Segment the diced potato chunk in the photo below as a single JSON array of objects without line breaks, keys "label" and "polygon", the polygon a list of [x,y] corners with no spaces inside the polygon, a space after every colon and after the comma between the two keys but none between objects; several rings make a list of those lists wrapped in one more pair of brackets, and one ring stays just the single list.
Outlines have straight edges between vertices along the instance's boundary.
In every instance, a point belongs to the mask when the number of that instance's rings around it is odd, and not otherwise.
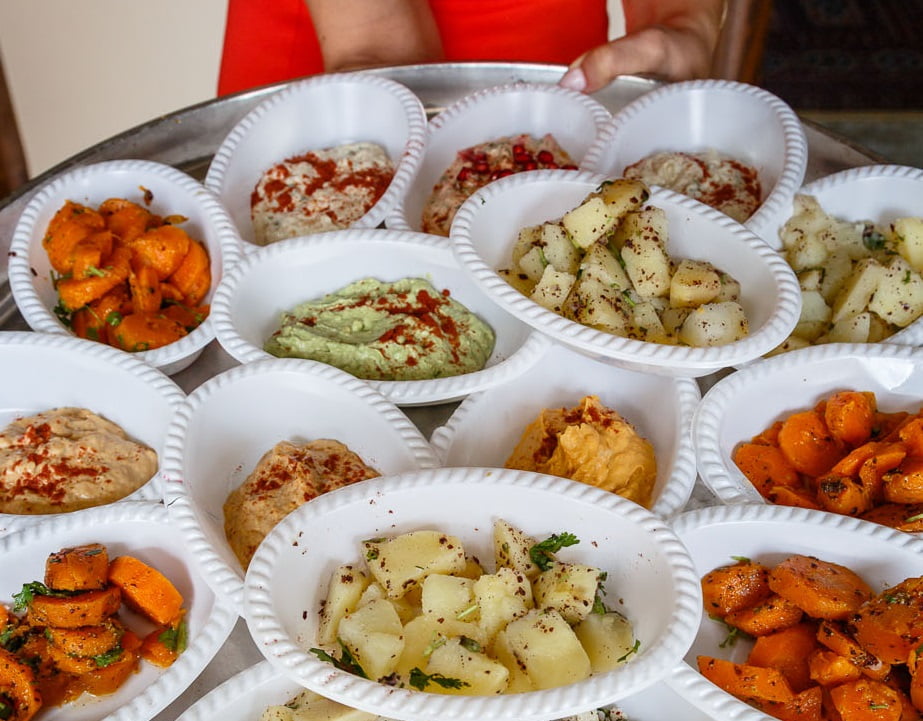
[{"label": "diced potato chunk", "polygon": [[905,327],[918,318],[923,312],[923,279],[903,257],[895,257],[881,276],[873,296],[868,303],[868,310],[873,311],[885,321],[901,328]]},{"label": "diced potato chunk", "polygon": [[437,647],[430,655],[426,670],[427,674],[440,674],[447,678],[456,679],[465,685],[459,688],[441,686],[436,683],[430,683],[424,690],[434,693],[476,695],[493,695],[503,693],[508,686],[509,670],[500,662],[492,659],[482,652],[472,649],[470,644],[464,645],[459,638],[451,638],[444,644]]},{"label": "diced potato chunk", "polygon": [[474,582],[473,591],[479,610],[479,624],[489,642],[513,619],[523,614],[533,607],[532,588],[524,573],[505,567],[499,567],[495,574],[485,574]]},{"label": "diced potato chunk", "polygon": [[560,314],[565,301],[573,286],[576,278],[573,274],[557,271],[549,264],[545,268],[541,278],[533,289],[530,298],[547,309]]},{"label": "diced potato chunk", "polygon": [[628,212],[639,209],[650,197],[650,189],[640,180],[624,178],[617,178],[603,183],[600,189],[600,196],[608,207],[610,213],[619,220]]},{"label": "diced potato chunk", "polygon": [[458,538],[436,531],[422,530],[402,534],[390,539],[380,540],[370,540],[362,542],[362,549],[372,576],[383,588],[389,598],[399,598],[421,582],[432,573],[455,573],[465,568],[466,563],[464,549]]},{"label": "diced potato chunk", "polygon": [[369,583],[369,576],[363,571],[351,564],[345,564],[338,567],[332,576],[325,601],[320,616],[317,638],[319,644],[326,645],[336,643],[338,625],[344,615],[354,610],[359,604],[360,599]]},{"label": "diced potato chunk", "polygon": [[923,217],[905,217],[896,219],[893,225],[893,233],[896,240],[896,248],[899,253],[913,268],[919,272],[923,271]]},{"label": "diced potato chunk", "polygon": [[580,264],[581,255],[575,247],[563,226],[556,223],[544,223],[541,229],[541,241],[544,247],[544,254],[547,261],[558,271],[575,274]]},{"label": "diced potato chunk", "polygon": [[590,660],[593,673],[606,672],[626,662],[631,658],[634,647],[633,631],[630,622],[620,614],[613,611],[604,614],[592,613],[574,627],[574,631],[587,653]]},{"label": "diced potato chunk", "polygon": [[339,624],[339,638],[349,650],[370,679],[376,680],[392,673],[395,669],[403,649],[402,624],[396,611],[388,600],[378,600],[361,607],[343,617]]},{"label": "diced potato chunk", "polygon": [[569,624],[558,612],[533,610],[511,622],[504,631],[510,650],[536,689],[552,688],[582,680],[590,675],[591,667],[589,657]]},{"label": "diced potato chunk", "polygon": [[587,617],[592,610],[600,580],[600,569],[582,564],[554,561],[548,569],[540,573],[533,581],[533,592],[536,607],[542,609],[555,609],[571,624],[577,623]]},{"label": "diced potato chunk", "polygon": [[617,218],[611,213],[607,204],[599,196],[591,196],[580,205],[564,214],[561,219],[561,224],[566,230],[575,245],[582,248],[587,248],[608,233],[615,225]]},{"label": "diced potato chunk", "polygon": [[493,526],[493,542],[495,562],[497,567],[508,567],[522,574],[531,581],[540,571],[539,567],[531,560],[530,550],[537,542],[536,540],[508,522],[502,519],[497,519]]},{"label": "diced potato chunk", "polygon": [[705,304],[691,311],[684,321],[679,333],[680,340],[688,345],[698,347],[723,345],[746,337],[749,331],[747,319],[742,307],[737,302],[726,302]]},{"label": "diced potato chunk", "polygon": [[670,303],[673,307],[695,307],[710,302],[716,298],[721,291],[721,280],[719,274],[711,264],[701,261],[684,259],[679,264],[671,279],[669,295]]},{"label": "diced potato chunk", "polygon": [[863,258],[854,264],[851,275],[837,295],[832,305],[832,322],[836,323],[843,318],[855,315],[865,310],[876,291],[881,280],[885,273],[884,268],[874,258]]}]

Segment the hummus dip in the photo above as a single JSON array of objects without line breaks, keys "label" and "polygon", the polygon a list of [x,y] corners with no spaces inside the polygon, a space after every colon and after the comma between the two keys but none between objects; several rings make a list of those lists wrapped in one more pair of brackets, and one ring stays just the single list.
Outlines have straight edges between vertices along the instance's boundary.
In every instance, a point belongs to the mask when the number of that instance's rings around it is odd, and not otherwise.
[{"label": "hummus dip", "polygon": [[574,408],[545,409],[525,430],[521,439],[506,462],[504,467],[550,474],[582,482],[613,492],[648,508],[657,474],[653,446],[638,434],[631,425],[616,412],[602,405],[597,396],[585,396]]},{"label": "hummus dip", "polygon": [[299,445],[286,441],[280,442],[262,456],[253,471],[241,486],[231,492],[224,505],[225,534],[242,567],[246,569],[259,544],[278,522],[294,509],[325,492],[380,475],[376,470],[366,465],[360,457],[343,444],[335,440],[319,439]]},{"label": "hummus dip", "polygon": [[397,381],[430,379],[458,375],[483,369],[494,348],[495,334],[489,326],[459,302],[451,298],[447,290],[440,292],[424,279],[410,277],[389,283],[366,277],[317,300],[306,302],[283,314],[280,326],[264,343],[264,350],[275,356],[303,358],[327,363],[363,379]]},{"label": "hummus dip", "polygon": [[736,159],[709,150],[701,153],[667,152],[655,153],[627,167],[623,175],[627,178],[640,180],[649,185],[657,185],[684,194],[720,211],[741,223],[746,221],[760,206],[762,199],[761,187],[756,169]]},{"label": "hummus dip", "polygon": [[577,169],[576,164],[550,133],[538,139],[526,133],[513,137],[504,137],[469,147],[458,152],[454,161],[441,175],[424,207],[422,217],[422,230],[427,233],[448,236],[452,221],[458,209],[470,195],[493,180],[522,171],[541,169]]},{"label": "hummus dip", "polygon": [[394,166],[383,146],[368,142],[359,142],[309,152],[287,159],[264,172],[251,195],[251,216],[256,244],[265,245],[287,238],[347,228],[368,212],[385,192],[394,175]]},{"label": "hummus dip", "polygon": [[86,409],[70,407],[62,407],[12,421],[0,434],[0,512],[15,514],[57,514],[102,505],[124,498],[146,483],[157,472],[158,464],[155,451],[130,439],[121,427]]}]

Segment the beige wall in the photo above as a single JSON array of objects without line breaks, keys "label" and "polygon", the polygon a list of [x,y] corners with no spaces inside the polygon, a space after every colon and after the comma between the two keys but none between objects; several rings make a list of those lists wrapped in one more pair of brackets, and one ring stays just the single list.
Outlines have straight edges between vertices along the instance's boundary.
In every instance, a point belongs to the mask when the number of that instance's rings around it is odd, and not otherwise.
[{"label": "beige wall", "polygon": [[31,177],[89,146],[160,115],[212,98],[215,94],[226,11],[225,0],[0,0],[0,49]]}]

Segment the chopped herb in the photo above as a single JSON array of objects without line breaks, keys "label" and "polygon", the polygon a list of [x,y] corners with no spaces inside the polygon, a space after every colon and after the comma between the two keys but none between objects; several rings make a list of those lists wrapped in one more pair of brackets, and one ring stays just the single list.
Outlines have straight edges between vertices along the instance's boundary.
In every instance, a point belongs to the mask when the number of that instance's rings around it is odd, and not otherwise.
[{"label": "chopped herb", "polygon": [[905,519],[904,520],[905,523],[913,522],[921,520],[923,520],[923,513],[919,513],[911,516]]},{"label": "chopped herb", "polygon": [[750,558],[745,556],[730,556],[733,560],[739,563],[743,563],[748,564],[752,562]]},{"label": "chopped herb", "polygon": [[548,266],[549,262],[546,257],[543,248],[539,247],[539,257],[543,268]]},{"label": "chopped herb", "polygon": [[59,597],[68,597],[74,595],[74,592],[55,590],[49,588],[43,583],[35,581],[24,584],[20,592],[13,595],[14,604],[13,609],[15,612],[26,610],[36,595]]},{"label": "chopped herb", "polygon": [[119,660],[121,658],[123,651],[121,645],[117,645],[108,651],[102,654],[93,657],[94,662],[96,663],[97,668],[104,668]]},{"label": "chopped herb", "polygon": [[168,649],[176,653],[182,653],[187,648],[188,638],[188,628],[186,622],[182,621],[174,628],[172,627],[165,630],[158,636],[158,640]]},{"label": "chopped herb", "polygon": [[881,710],[890,708],[889,704],[881,703],[869,702],[869,709],[874,710]]},{"label": "chopped herb", "polygon": [[132,351],[137,352],[146,351],[150,349],[150,342],[138,342],[133,345]]},{"label": "chopped herb", "polygon": [[15,710],[13,706],[0,698],[0,719],[5,720],[11,718]]},{"label": "chopped herb", "polygon": [[443,688],[450,689],[458,689],[469,686],[470,684],[459,679],[447,677],[439,673],[427,674],[417,667],[414,667],[410,673],[409,681],[410,685],[419,690],[424,690],[429,683],[434,683]]},{"label": "chopped herb", "polygon": [[721,618],[714,616],[710,616],[711,619],[723,625],[727,630],[727,635],[723,641],[719,645],[720,648],[725,648],[734,646],[739,638],[749,638],[748,634],[735,627],[733,627],[728,624]]},{"label": "chopped herb", "polygon": [[117,311],[110,311],[105,318],[105,322],[107,325],[115,327],[121,323],[123,319],[123,317],[121,313]]},{"label": "chopped herb", "polygon": [[904,278],[903,276],[902,283],[905,284],[909,284],[911,280],[911,270],[908,269],[905,273]]},{"label": "chopped herb", "polygon": [[617,663],[620,663],[626,660],[633,654],[637,654],[639,650],[640,646],[640,640],[636,638],[634,645],[622,656],[617,659]]},{"label": "chopped herb", "polygon": [[12,624],[7,624],[0,632],[0,647],[7,648],[13,636],[16,627]]},{"label": "chopped herb", "polygon": [[106,273],[95,266],[91,265],[87,267],[85,272],[85,276],[90,277],[105,277]]},{"label": "chopped herb", "polygon": [[630,307],[635,307],[636,303],[631,296],[631,292],[629,289],[621,290],[621,294]]},{"label": "chopped herb", "polygon": [[882,250],[885,246],[885,237],[880,233],[874,230],[873,226],[866,226],[863,232],[863,243],[867,249],[874,251],[877,250]]},{"label": "chopped herb", "polygon": [[475,603],[461,611],[456,615],[456,620],[462,621],[469,617],[476,612],[479,608],[478,604]]},{"label": "chopped herb", "polygon": [[309,651],[314,654],[321,660],[332,664],[335,668],[367,679],[368,677],[364,670],[356,661],[349,650],[342,641],[339,641],[342,651],[341,658],[337,658],[320,648],[310,648]]},{"label": "chopped herb", "polygon": [[55,315],[61,323],[67,327],[72,327],[71,311],[64,306],[63,302],[59,300],[57,304],[54,306],[53,311]]},{"label": "chopped herb", "polygon": [[561,548],[578,544],[579,540],[574,534],[567,532],[563,532],[560,534],[553,534],[545,540],[532,546],[529,550],[530,560],[543,571],[547,570],[555,559],[553,554],[560,550]]},{"label": "chopped herb", "polygon": [[465,636],[460,636],[459,641],[460,645],[467,650],[475,653],[479,653],[483,652],[483,648],[481,644],[475,640]]},{"label": "chopped herb", "polygon": [[422,655],[427,658],[438,648],[446,644],[447,638],[434,632],[433,637],[431,641],[424,650]]}]

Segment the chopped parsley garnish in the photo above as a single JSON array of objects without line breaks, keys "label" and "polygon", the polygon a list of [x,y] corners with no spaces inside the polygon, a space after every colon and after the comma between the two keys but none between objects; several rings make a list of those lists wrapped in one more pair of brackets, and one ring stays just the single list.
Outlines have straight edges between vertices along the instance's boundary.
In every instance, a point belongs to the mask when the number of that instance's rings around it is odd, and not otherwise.
[{"label": "chopped parsley garnish", "polygon": [[459,612],[456,616],[456,620],[462,621],[469,617],[479,610],[479,605],[475,603]]},{"label": "chopped parsley garnish", "polygon": [[417,667],[415,667],[410,671],[409,681],[410,685],[419,690],[424,690],[429,683],[434,683],[443,688],[448,689],[458,689],[469,686],[471,684],[456,678],[450,678],[439,673],[427,674]]},{"label": "chopped parsley garnish", "polygon": [[904,278],[903,276],[902,283],[905,284],[909,284],[911,280],[911,270],[908,269],[905,273]]},{"label": "chopped parsley garnish", "polygon": [[13,609],[16,612],[26,610],[36,595],[59,597],[68,597],[74,595],[76,592],[49,589],[44,583],[35,581],[23,584],[21,591],[13,595],[14,604]]},{"label": "chopped parsley garnish", "polygon": [[724,640],[719,643],[719,648],[725,648],[734,646],[739,638],[749,638],[749,635],[737,628],[729,625],[722,619],[715,616],[710,616],[711,619],[723,625],[727,630],[727,635]]},{"label": "chopped parsley garnish", "polygon": [[121,646],[117,645],[108,651],[102,654],[93,657],[93,659],[96,664],[97,668],[104,668],[119,660],[122,656],[123,650]]},{"label": "chopped parsley garnish", "polygon": [[447,640],[444,636],[434,633],[431,641],[424,650],[422,655],[427,658],[438,648],[446,644]]},{"label": "chopped parsley garnish", "polygon": [[187,648],[188,638],[188,628],[186,622],[182,621],[175,627],[168,628],[158,635],[158,639],[167,649],[178,654],[183,652]]},{"label": "chopped parsley garnish", "polygon": [[342,641],[339,641],[342,651],[341,657],[337,658],[320,648],[312,648],[308,650],[314,654],[321,660],[332,664],[335,668],[367,679],[368,676],[352,655],[349,650]]},{"label": "chopped parsley garnish", "polygon": [[623,655],[617,659],[617,664],[627,660],[632,654],[637,654],[640,648],[640,640],[636,638],[634,645]]},{"label": "chopped parsley garnish", "polygon": [[750,558],[745,556],[730,556],[733,560],[739,563],[748,564],[752,562]]},{"label": "chopped parsley garnish", "polygon": [[85,276],[90,277],[106,277],[106,272],[92,265],[88,266],[85,272]]},{"label": "chopped parsley garnish", "polygon": [[914,522],[916,521],[923,520],[923,513],[919,513],[908,517],[903,521],[906,523]]},{"label": "chopped parsley garnish", "polygon": [[863,232],[863,243],[867,249],[874,251],[884,249],[886,240],[882,234],[876,231],[868,225]]},{"label": "chopped parsley garnish", "polygon": [[117,311],[110,311],[105,318],[105,323],[110,326],[115,326],[119,325],[123,321],[123,317],[121,313]]},{"label": "chopped parsley garnish", "polygon": [[6,702],[3,697],[0,697],[0,719],[5,720],[11,718],[13,714],[15,709],[11,704]]},{"label": "chopped parsley garnish", "polygon": [[484,652],[481,644],[475,640],[465,636],[459,636],[459,642],[462,647],[471,652],[478,653]]},{"label": "chopped parsley garnish", "polygon": [[57,304],[54,306],[53,311],[55,315],[62,324],[69,328],[72,326],[71,314],[70,310],[65,307],[62,301],[59,300]]},{"label": "chopped parsley garnish", "polygon": [[551,567],[552,562],[555,560],[553,554],[565,547],[572,546],[578,544],[579,540],[574,534],[567,532],[563,532],[559,534],[553,534],[545,540],[532,546],[529,550],[530,559],[540,570],[544,571]]}]

